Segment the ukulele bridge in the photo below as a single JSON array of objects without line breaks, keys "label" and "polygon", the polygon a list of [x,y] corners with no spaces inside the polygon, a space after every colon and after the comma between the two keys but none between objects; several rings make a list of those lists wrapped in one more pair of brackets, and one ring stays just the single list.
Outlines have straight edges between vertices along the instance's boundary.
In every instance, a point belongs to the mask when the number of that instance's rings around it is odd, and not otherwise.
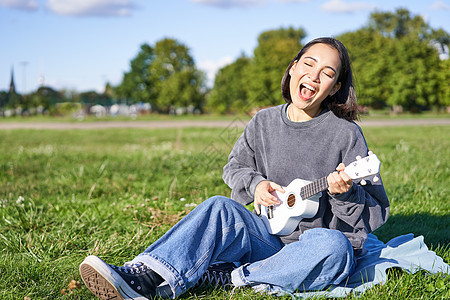
[{"label": "ukulele bridge", "polygon": [[267,217],[268,219],[272,219],[274,215],[273,212],[273,208],[274,210],[273,206],[269,206],[267,209]]}]

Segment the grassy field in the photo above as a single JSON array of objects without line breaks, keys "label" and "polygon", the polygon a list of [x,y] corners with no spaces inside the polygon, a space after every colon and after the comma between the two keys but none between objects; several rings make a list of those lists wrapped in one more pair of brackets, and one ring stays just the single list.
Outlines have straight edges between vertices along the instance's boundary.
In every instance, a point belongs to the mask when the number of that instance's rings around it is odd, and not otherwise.
[{"label": "grassy field", "polygon": [[[73,299],[93,299],[92,295],[83,284],[69,287],[71,280],[81,281],[78,271],[79,264],[89,254],[98,255],[110,263],[121,265],[141,252],[191,210],[194,205],[216,194],[230,196],[230,190],[221,179],[223,166],[240,130],[231,126],[227,128],[195,129],[191,128],[158,130],[128,129],[48,131],[22,130],[0,131],[0,299]],[[375,233],[383,242],[406,232],[424,236],[426,244],[446,261],[450,262],[450,204],[449,197],[450,175],[450,131],[448,126],[430,127],[390,127],[363,128],[370,148],[377,154],[382,162],[382,175],[391,204],[391,216],[387,223]],[[387,285],[376,287],[365,293],[362,299],[450,299],[450,279],[438,274],[429,276],[421,272],[413,275],[393,271]],[[181,299],[229,299],[232,292],[208,289],[197,289],[184,294]],[[256,295],[249,289],[241,289],[233,295],[233,299],[284,299],[265,295]]]}]

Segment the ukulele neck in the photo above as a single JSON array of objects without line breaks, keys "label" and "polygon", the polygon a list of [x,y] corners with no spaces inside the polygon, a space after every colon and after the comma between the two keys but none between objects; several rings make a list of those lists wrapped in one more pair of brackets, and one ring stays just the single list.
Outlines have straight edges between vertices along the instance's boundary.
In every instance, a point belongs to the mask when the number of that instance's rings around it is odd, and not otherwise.
[{"label": "ukulele neck", "polygon": [[300,195],[302,199],[307,199],[316,194],[327,189],[329,187],[327,179],[327,177],[324,177],[317,180],[302,187],[300,191]]}]

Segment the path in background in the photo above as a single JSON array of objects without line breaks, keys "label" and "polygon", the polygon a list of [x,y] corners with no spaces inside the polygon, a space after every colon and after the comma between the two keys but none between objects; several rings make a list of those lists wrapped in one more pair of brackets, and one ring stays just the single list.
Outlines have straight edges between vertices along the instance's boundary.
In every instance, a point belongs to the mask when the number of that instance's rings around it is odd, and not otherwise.
[{"label": "path in background", "polygon": [[[95,129],[118,128],[146,128],[150,129],[167,128],[200,127],[223,127],[221,128],[231,127],[235,128],[240,127],[244,128],[247,121],[237,118],[235,120],[219,121],[207,121],[203,120],[197,121],[193,120],[185,121],[104,121],[71,123],[55,122],[0,122],[0,130],[23,129],[58,129],[62,130],[67,129]],[[357,123],[362,127],[398,126],[419,126],[442,125],[450,125],[450,119],[398,119],[394,120],[366,120]]]}]

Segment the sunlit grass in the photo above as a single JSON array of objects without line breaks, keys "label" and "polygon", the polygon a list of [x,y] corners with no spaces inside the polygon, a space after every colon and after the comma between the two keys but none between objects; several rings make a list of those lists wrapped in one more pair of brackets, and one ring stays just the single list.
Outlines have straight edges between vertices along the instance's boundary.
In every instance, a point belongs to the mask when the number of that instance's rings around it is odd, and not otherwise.
[{"label": "sunlit grass", "polygon": [[[122,264],[142,251],[191,210],[193,206],[216,194],[230,196],[230,190],[222,181],[222,168],[240,131],[231,126],[226,129],[220,128],[210,129],[190,128],[157,130],[129,129],[46,131],[24,130],[0,131],[0,299],[24,299],[25,295],[33,299],[93,299],[92,294],[84,287],[67,291],[70,280],[80,281],[78,266],[87,254],[95,254],[114,264]],[[450,182],[450,134],[448,126],[418,127],[397,127],[363,128],[369,146],[382,160],[382,177],[391,202],[391,216],[387,223],[375,233],[384,242],[396,236],[407,233],[424,236],[427,244],[448,262],[450,258],[449,240],[450,210],[448,197]],[[376,287],[365,294],[362,299],[414,299],[418,298],[445,299],[449,294],[449,279],[439,275],[397,273],[385,286]],[[200,289],[188,292],[182,299],[229,299],[231,291]],[[281,299],[273,296],[261,296],[247,289],[235,291],[233,299]]]}]

